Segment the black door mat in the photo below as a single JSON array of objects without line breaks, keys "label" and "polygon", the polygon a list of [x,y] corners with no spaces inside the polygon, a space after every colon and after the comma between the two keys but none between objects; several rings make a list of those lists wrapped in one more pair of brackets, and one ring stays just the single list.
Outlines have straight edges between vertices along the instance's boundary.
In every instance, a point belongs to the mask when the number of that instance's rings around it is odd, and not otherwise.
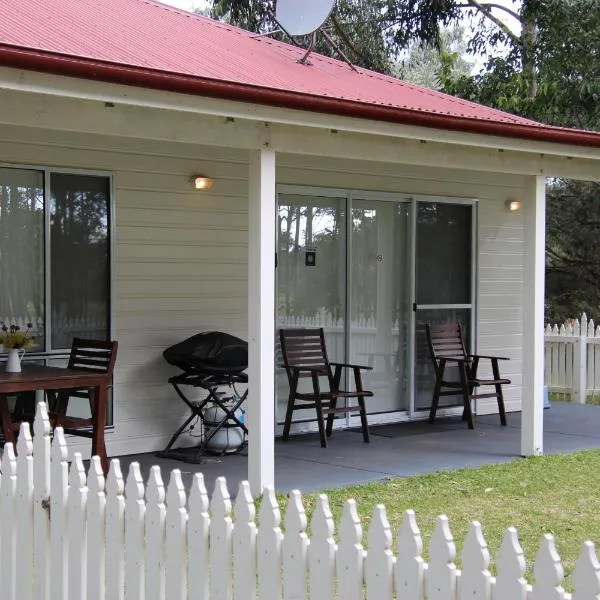
[{"label": "black door mat", "polygon": [[[371,435],[390,438],[397,437],[406,437],[453,430],[460,428],[466,428],[466,423],[459,417],[453,420],[437,420],[432,424],[425,422],[399,423],[384,425],[370,426],[369,431]],[[357,433],[361,432],[360,428],[353,428],[352,431]]]}]

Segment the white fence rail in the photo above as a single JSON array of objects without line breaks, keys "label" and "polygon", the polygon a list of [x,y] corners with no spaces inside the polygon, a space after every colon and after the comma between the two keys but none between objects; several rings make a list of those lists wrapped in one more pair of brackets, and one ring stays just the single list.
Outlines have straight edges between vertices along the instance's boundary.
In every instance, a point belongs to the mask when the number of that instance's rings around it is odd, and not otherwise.
[{"label": "white fence rail", "polygon": [[580,319],[573,319],[560,326],[556,325],[552,326],[547,325],[545,331],[545,383],[550,391],[568,396],[576,402],[584,403],[589,396],[600,395],[600,326],[595,326],[594,321],[588,320],[585,312]]},{"label": "white fence rail", "polygon": [[17,445],[18,457],[10,443],[5,446],[0,484],[0,578],[3,600],[277,600],[392,600],[597,600],[600,589],[600,567],[592,542],[584,542],[572,577],[577,591],[572,595],[563,591],[563,569],[551,535],[543,536],[534,566],[535,582],[532,586],[524,580],[525,560],[514,528],[507,529],[496,563],[498,576],[492,577],[488,569],[490,557],[479,523],[471,523],[461,556],[462,570],[456,567],[456,549],[446,516],[440,516],[430,542],[428,564],[421,558],[423,544],[413,511],[407,511],[394,539],[383,505],[377,505],[364,537],[354,500],[347,500],[337,531],[325,495],[321,495],[309,526],[299,491],[291,492],[283,520],[273,489],[266,487],[258,516],[247,481],[240,485],[235,503],[230,498],[224,478],[218,478],[210,500],[201,474],[196,474],[187,498],[179,470],[172,470],[166,490],[158,467],[152,468],[148,483],[143,482],[138,463],[132,463],[125,481],[117,459],[112,461],[106,483],[97,456],[92,459],[88,474],[78,453],[70,466],[67,461],[67,448],[61,428],[56,430],[51,444],[50,429],[44,403],[38,404],[33,442],[27,425],[22,426]]}]

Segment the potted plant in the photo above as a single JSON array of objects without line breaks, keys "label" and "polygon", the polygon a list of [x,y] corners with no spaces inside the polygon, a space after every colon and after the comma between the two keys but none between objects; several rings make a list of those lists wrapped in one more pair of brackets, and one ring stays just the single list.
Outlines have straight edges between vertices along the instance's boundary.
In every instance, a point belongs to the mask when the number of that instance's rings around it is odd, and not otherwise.
[{"label": "potted plant", "polygon": [[6,369],[7,372],[21,372],[21,360],[27,348],[33,346],[34,338],[32,331],[32,323],[27,323],[27,329],[23,330],[17,325],[13,324],[8,325],[2,320],[0,320],[0,344],[8,354]]}]

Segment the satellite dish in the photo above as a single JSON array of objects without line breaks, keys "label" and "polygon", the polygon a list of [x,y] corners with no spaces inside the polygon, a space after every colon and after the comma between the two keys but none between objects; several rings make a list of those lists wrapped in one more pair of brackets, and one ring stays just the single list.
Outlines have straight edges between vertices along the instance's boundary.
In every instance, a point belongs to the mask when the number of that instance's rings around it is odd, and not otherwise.
[{"label": "satellite dish", "polygon": [[329,17],[334,7],[335,0],[304,0],[300,2],[297,0],[278,0],[276,6],[275,18],[278,23],[290,36],[302,36],[310,34],[318,30],[321,26]]}]

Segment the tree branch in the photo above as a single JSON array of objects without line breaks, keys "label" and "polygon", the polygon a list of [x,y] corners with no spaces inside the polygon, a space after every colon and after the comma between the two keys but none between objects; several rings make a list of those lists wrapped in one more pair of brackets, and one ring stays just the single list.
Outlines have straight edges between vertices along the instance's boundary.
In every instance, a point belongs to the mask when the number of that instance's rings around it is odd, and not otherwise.
[{"label": "tree branch", "polygon": [[490,7],[481,3],[477,0],[466,0],[467,4],[457,6],[464,8],[468,7],[470,8],[474,8],[478,11],[483,14],[500,29],[512,40],[514,44],[520,47],[522,46],[522,42],[521,37],[512,32],[512,30],[498,18],[492,14]]},{"label": "tree branch", "polygon": [[337,20],[336,16],[332,14],[331,17],[331,22],[333,23],[334,27],[338,34],[347,46],[353,51],[356,56],[365,60],[364,55],[357,49],[349,38],[346,33]]},{"label": "tree branch", "polygon": [[[516,12],[506,7],[496,3],[480,2],[479,4],[486,9],[490,9],[494,8],[503,11],[514,18],[520,22],[522,21],[521,16]],[[461,7],[468,7],[471,5],[467,4],[462,5],[460,4],[455,5],[460,8]]]}]

